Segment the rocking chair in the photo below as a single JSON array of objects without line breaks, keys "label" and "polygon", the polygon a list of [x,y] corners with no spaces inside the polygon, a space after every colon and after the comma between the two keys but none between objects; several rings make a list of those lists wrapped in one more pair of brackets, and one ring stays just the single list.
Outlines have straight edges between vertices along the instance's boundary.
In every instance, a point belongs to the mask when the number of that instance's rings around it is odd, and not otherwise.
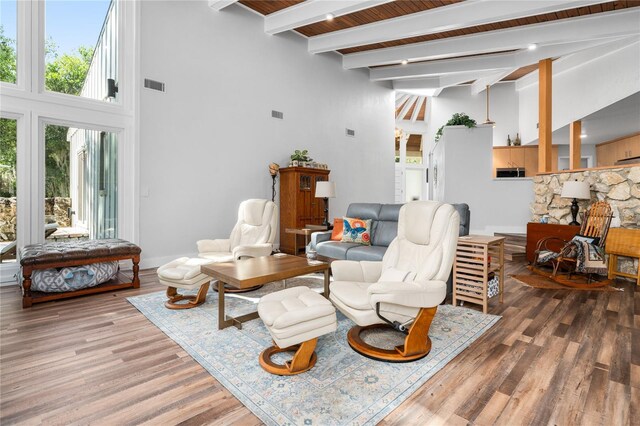
[{"label": "rocking chair", "polygon": [[[604,247],[612,216],[611,205],[602,201],[593,204],[583,216],[583,221],[579,234],[569,241],[563,240],[557,237],[547,237],[538,241],[533,262],[529,269],[533,272],[546,277],[560,284],[576,288],[585,288],[602,287],[610,284],[611,280],[593,281],[594,272],[590,270],[583,272],[577,270],[579,261],[577,246],[585,241],[599,248],[604,254]],[[539,268],[544,265],[552,266],[552,273]]]}]

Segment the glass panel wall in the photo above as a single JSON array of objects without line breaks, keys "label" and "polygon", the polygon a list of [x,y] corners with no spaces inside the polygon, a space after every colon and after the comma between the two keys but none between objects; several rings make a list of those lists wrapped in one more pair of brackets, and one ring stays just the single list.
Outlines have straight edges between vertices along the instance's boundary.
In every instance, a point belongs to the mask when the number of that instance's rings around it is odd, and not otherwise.
[{"label": "glass panel wall", "polygon": [[46,4],[45,41],[45,90],[110,102],[115,102],[118,98],[117,86],[118,82],[118,2],[106,0],[80,1],[68,1],[48,0]]},{"label": "glass panel wall", "polygon": [[16,252],[17,214],[17,173],[17,121],[13,119],[0,118],[0,263],[11,262],[15,262]]},{"label": "glass panel wall", "polygon": [[17,0],[0,0],[0,81],[11,83],[17,83]]},{"label": "glass panel wall", "polygon": [[45,221],[58,228],[51,238],[58,239],[95,239],[116,238],[118,234],[117,205],[117,134],[90,129],[72,128],[55,125],[47,125],[45,132],[45,153],[46,157],[45,184]]}]

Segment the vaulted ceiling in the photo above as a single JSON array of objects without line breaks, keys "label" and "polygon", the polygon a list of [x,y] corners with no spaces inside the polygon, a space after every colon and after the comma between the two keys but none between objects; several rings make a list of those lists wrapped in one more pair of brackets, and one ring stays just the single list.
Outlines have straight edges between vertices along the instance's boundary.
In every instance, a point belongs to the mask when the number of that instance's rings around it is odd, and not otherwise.
[{"label": "vaulted ceiling", "polygon": [[[389,0],[287,0],[283,1],[241,0],[237,3],[264,16],[264,31],[270,35],[292,30],[307,38],[309,53],[337,52],[341,56],[344,69],[368,68],[371,81],[389,80],[398,92],[396,115],[400,118],[416,120],[424,116],[425,96],[436,96],[446,87],[469,83],[474,94],[497,82],[518,80],[537,69],[537,62],[548,57],[556,59],[590,49],[602,49],[605,45],[614,50],[640,41],[640,1],[541,0],[441,0],[437,1]],[[232,4],[235,0],[209,0],[210,8],[219,11]]]}]

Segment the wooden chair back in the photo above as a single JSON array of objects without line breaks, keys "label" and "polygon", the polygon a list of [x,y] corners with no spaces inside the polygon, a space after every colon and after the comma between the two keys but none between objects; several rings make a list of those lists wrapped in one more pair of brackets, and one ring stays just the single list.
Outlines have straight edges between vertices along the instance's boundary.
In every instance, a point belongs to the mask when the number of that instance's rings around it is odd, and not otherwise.
[{"label": "wooden chair back", "polygon": [[606,239],[612,217],[612,211],[611,206],[606,202],[600,201],[591,205],[584,216],[580,234],[587,237],[600,238],[599,246],[603,247]]}]

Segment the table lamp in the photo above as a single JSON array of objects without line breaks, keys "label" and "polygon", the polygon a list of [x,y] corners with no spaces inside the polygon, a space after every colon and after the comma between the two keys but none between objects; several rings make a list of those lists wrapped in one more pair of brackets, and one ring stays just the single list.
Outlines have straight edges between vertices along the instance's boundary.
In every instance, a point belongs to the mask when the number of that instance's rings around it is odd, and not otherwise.
[{"label": "table lamp", "polygon": [[568,224],[577,226],[581,225],[577,221],[577,216],[579,211],[579,207],[577,201],[579,199],[591,199],[590,186],[588,182],[574,181],[566,181],[563,185],[561,194],[561,198],[573,198],[570,209],[572,216],[572,221]]},{"label": "table lamp", "polygon": [[330,229],[330,224],[328,220],[328,198],[336,198],[336,190],[334,182],[326,181],[317,181],[316,183],[315,198],[323,198],[325,203],[324,214],[325,216],[322,225],[327,227],[327,229]]}]

